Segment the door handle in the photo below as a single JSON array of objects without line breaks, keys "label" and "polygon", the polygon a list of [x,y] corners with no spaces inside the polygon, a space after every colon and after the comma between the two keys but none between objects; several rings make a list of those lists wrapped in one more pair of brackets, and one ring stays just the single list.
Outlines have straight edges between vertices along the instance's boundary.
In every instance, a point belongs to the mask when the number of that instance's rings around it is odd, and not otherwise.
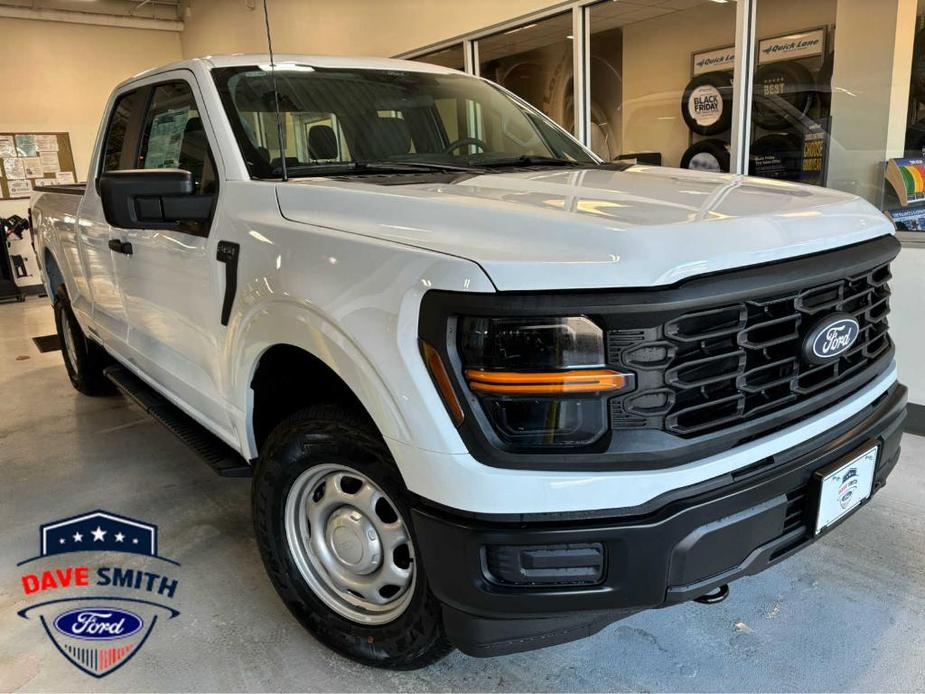
[{"label": "door handle", "polygon": [[122,241],[118,239],[110,239],[108,242],[108,247],[115,252],[127,255],[133,255],[133,248],[131,243]]}]

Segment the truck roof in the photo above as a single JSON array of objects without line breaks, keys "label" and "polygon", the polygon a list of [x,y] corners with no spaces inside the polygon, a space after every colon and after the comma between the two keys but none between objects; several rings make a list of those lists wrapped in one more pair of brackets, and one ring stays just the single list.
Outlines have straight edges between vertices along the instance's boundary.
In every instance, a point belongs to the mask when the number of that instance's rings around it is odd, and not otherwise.
[{"label": "truck roof", "polygon": [[[442,74],[464,74],[451,68],[415,61],[373,57],[333,56],[298,54],[274,54],[274,62],[279,67],[291,65],[325,68],[339,68],[381,70],[398,70]],[[184,60],[151,69],[135,75],[124,81],[120,85],[168,71],[180,69],[186,69],[196,72],[203,70],[208,71],[214,68],[261,65],[270,65],[270,57],[268,53],[243,53],[239,54],[208,56]]]}]

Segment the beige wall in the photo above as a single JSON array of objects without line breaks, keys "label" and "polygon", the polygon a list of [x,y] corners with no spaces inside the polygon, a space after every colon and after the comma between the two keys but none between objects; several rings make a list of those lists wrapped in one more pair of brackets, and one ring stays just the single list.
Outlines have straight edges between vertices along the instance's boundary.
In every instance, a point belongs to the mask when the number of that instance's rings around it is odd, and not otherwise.
[{"label": "beige wall", "polygon": [[[462,2],[447,0],[272,0],[270,7],[274,51],[281,52],[320,54],[391,56],[558,4],[558,0],[469,0]],[[266,52],[266,45],[262,0],[255,0],[253,9],[249,9],[245,0],[194,0],[181,37],[184,57],[234,52]]]},{"label": "beige wall", "polygon": [[[95,138],[106,100],[115,84],[136,73],[161,64],[181,59],[179,35],[175,32],[117,28],[15,19],[0,19],[0,33],[3,37],[4,57],[0,64],[0,83],[6,87],[0,111],[0,131],[65,131],[69,133],[79,180],[85,179]],[[0,201],[0,216],[12,214],[12,207],[25,209],[26,201]]]}]

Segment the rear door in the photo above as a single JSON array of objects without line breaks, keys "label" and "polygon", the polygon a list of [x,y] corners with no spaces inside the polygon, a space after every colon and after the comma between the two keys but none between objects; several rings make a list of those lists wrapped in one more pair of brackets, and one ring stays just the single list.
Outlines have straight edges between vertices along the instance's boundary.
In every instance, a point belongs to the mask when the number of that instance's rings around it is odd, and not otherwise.
[{"label": "rear door", "polygon": [[[128,319],[128,341],[134,366],[157,383],[185,409],[226,440],[230,440],[230,426],[220,387],[219,352],[224,330],[220,322],[224,268],[216,259],[216,240],[212,222],[184,224],[180,230],[116,230],[121,241],[131,245],[132,255],[114,255],[116,272]],[[196,81],[188,70],[162,74],[147,86],[146,104],[139,131],[137,157],[131,169],[182,169],[192,172],[196,193],[215,196],[217,208],[218,182],[214,142]]]}]

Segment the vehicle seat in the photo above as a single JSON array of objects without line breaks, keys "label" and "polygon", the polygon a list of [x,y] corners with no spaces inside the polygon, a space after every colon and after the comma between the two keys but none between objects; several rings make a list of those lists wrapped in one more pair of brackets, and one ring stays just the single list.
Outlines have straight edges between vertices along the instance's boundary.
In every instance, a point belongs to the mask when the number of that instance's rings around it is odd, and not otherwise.
[{"label": "vehicle seat", "polygon": [[309,132],[309,141],[308,143],[309,155],[312,160],[333,160],[338,158],[338,144],[335,132],[332,127],[325,125],[314,125]]},{"label": "vehicle seat", "polygon": [[185,127],[179,154],[178,168],[188,171],[192,174],[195,191],[201,193],[214,193],[215,175],[209,152],[208,141],[201,118],[192,116],[187,122]]}]

